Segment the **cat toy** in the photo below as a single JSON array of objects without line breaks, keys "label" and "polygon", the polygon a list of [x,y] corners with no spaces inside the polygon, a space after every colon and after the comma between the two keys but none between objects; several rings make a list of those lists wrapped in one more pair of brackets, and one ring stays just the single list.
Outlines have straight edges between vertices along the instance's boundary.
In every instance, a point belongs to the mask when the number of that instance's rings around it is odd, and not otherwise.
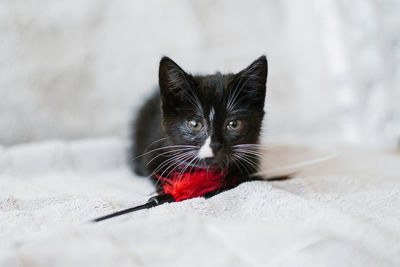
[{"label": "cat toy", "polygon": [[181,171],[176,171],[168,177],[163,177],[156,174],[155,175],[162,183],[161,192],[157,195],[150,198],[145,204],[113,213],[105,216],[94,219],[93,222],[97,222],[128,213],[139,210],[151,208],[169,202],[179,202],[188,199],[199,197],[203,197],[212,192],[221,191],[236,186],[239,182],[234,179],[229,179],[229,183],[225,178],[227,174],[227,170],[218,170],[198,168],[192,171],[186,171],[182,173]]},{"label": "cat toy", "polygon": [[[165,203],[174,202],[178,202],[197,197],[204,197],[213,192],[220,192],[239,185],[240,181],[234,177],[230,177],[230,179],[225,179],[228,174],[227,170],[218,170],[198,168],[191,171],[175,171],[169,177],[165,177],[155,174],[155,175],[163,184],[159,194],[150,198],[145,204],[123,210],[92,220],[92,222],[99,222],[111,218],[139,210],[147,209],[158,206]],[[288,179],[296,172],[295,169],[329,160],[336,157],[335,153],[326,156],[281,167],[272,169],[266,172],[259,172],[253,175],[266,177],[271,174],[273,178],[265,178],[264,181],[275,181]],[[278,175],[276,174],[283,171],[291,174]]]}]

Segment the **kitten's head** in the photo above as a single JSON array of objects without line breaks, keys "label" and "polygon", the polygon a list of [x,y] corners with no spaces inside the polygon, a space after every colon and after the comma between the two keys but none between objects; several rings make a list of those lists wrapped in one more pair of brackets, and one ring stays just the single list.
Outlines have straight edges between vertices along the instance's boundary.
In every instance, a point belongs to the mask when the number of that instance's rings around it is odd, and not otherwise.
[{"label": "kitten's head", "polygon": [[181,145],[195,146],[195,157],[190,158],[192,163],[219,168],[225,168],[233,164],[240,158],[240,151],[251,150],[246,144],[257,144],[264,113],[264,102],[266,91],[267,67],[267,61],[265,56],[261,56],[246,68],[236,74],[225,74],[217,73],[213,75],[201,76],[193,76],[187,73],[168,57],[163,57],[160,63],[159,74],[159,82],[161,97],[161,104],[163,119],[162,123],[165,131],[169,137],[172,144]]}]

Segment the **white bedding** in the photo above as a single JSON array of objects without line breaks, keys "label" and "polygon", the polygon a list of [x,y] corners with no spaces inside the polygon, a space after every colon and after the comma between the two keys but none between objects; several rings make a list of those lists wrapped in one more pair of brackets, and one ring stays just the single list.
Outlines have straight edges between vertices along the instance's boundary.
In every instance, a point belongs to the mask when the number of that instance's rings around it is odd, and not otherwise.
[{"label": "white bedding", "polygon": [[[128,169],[125,159],[126,141],[118,138],[102,138],[70,142],[54,141],[29,144],[0,149],[0,266],[236,266],[400,266],[400,155],[393,152],[340,152],[335,159],[311,166],[296,174],[293,179],[279,182],[249,182],[207,200],[200,198],[161,206],[112,219],[97,224],[87,223],[92,218],[145,202],[152,193],[153,187],[146,179],[135,177]],[[276,157],[270,168],[285,165],[280,159],[288,159],[295,154],[290,153],[285,156]],[[297,158],[311,158],[310,150],[296,151]]]}]

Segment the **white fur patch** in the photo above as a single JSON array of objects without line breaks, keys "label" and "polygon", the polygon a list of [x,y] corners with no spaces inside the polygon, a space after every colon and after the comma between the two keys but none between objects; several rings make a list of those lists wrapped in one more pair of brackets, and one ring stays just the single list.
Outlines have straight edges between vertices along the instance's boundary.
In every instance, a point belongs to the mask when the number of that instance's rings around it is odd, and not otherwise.
[{"label": "white fur patch", "polygon": [[214,107],[211,107],[211,109],[209,114],[209,118],[211,125],[213,123],[215,115],[215,112]]},{"label": "white fur patch", "polygon": [[201,147],[199,150],[198,155],[201,158],[207,158],[212,157],[214,156],[212,150],[210,146],[211,141],[211,137],[208,137],[205,142]]}]

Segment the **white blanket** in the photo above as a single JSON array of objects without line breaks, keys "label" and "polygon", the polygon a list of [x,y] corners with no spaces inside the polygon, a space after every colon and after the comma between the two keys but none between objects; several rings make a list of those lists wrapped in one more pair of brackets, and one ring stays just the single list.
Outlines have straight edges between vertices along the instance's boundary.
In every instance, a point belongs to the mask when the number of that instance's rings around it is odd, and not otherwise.
[{"label": "white blanket", "polygon": [[[87,222],[92,218],[145,202],[153,191],[153,186],[146,179],[134,176],[127,167],[125,156],[127,145],[125,140],[113,138],[104,138],[69,142],[55,141],[29,144],[0,149],[0,266],[230,266],[400,266],[400,155],[395,153],[359,152],[342,152],[333,160],[311,166],[298,173],[291,180],[276,182],[249,182],[207,200],[200,198],[164,205],[95,224]],[[309,150],[295,154],[304,160],[312,158]],[[277,161],[272,168],[284,166]],[[289,153],[286,159],[294,155]],[[274,159],[286,158],[281,156]]]}]

